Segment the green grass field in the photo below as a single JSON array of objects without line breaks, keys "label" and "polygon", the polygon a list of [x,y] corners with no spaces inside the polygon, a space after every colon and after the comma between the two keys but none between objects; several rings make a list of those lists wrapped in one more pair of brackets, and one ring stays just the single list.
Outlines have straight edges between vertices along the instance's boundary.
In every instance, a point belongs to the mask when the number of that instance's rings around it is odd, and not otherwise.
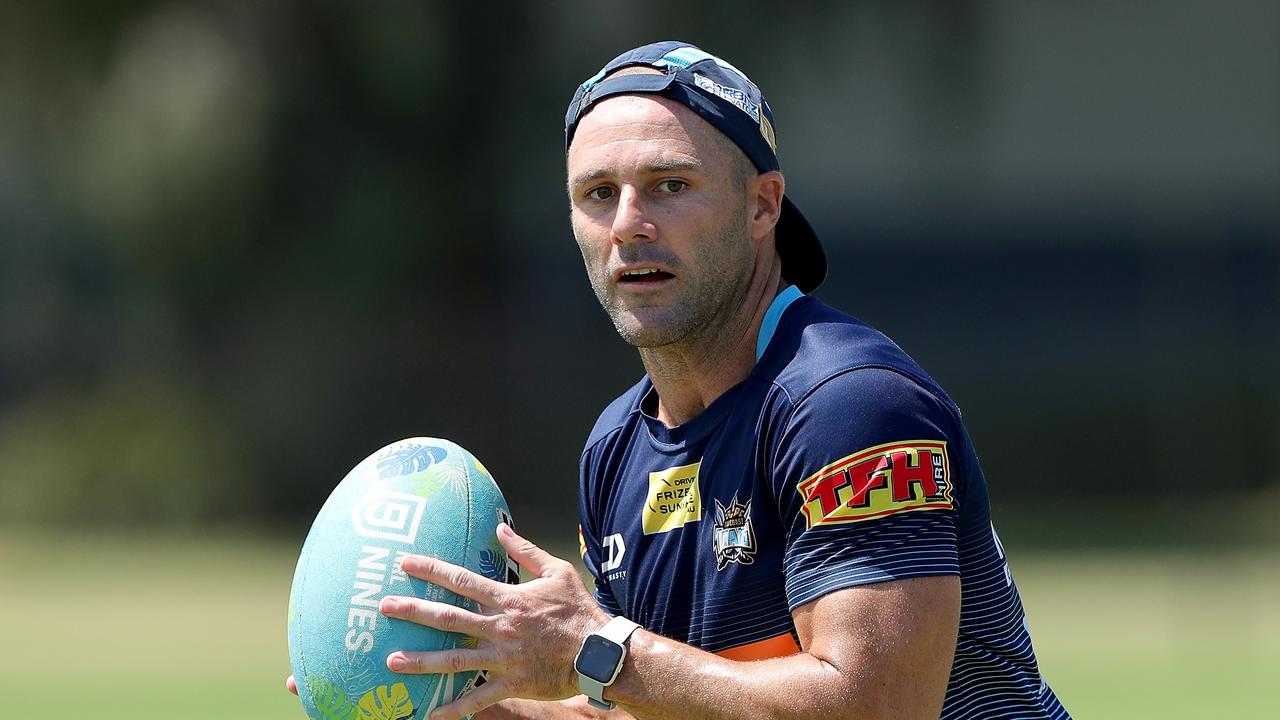
[{"label": "green grass field", "polygon": [[[84,717],[105,720],[258,720],[302,719],[300,705],[282,689],[288,666],[284,617],[296,546],[292,543],[221,535],[203,540],[170,535],[59,538],[59,536],[0,531],[0,611],[5,620],[0,668],[4,718]],[[1045,675],[1076,718],[1258,718],[1275,716],[1269,690],[1280,667],[1280,552],[1231,550],[1124,553],[1102,550],[1083,553],[1022,552],[1009,544],[1014,570],[1030,613],[1030,621]]]}]

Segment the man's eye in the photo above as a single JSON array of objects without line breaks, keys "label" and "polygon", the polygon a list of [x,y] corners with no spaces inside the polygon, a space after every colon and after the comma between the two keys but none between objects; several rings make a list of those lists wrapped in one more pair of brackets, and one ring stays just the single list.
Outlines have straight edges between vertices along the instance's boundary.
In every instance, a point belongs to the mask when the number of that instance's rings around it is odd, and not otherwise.
[{"label": "man's eye", "polygon": [[587,191],[586,196],[591,199],[601,201],[609,199],[613,196],[613,189],[607,186],[600,186]]},{"label": "man's eye", "polygon": [[682,191],[688,184],[681,180],[664,180],[659,184],[658,188],[660,192],[673,194]]}]

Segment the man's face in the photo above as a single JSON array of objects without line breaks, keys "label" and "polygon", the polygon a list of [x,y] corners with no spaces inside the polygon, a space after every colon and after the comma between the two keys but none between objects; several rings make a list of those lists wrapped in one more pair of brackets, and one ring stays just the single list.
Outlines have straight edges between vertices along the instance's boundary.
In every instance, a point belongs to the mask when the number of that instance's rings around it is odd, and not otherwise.
[{"label": "man's face", "polygon": [[580,121],[567,157],[572,225],[593,289],[621,336],[636,347],[657,347],[677,342],[720,321],[739,308],[753,270],[754,247],[748,232],[747,191],[734,148],[717,130],[683,105],[659,96],[622,94],[600,102]]}]

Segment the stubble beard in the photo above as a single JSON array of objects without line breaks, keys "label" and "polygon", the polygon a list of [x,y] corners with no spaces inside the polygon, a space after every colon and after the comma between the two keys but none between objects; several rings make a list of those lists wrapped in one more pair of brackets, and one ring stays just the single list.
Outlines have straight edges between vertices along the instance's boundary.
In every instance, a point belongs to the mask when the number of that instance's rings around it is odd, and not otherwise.
[{"label": "stubble beard", "polygon": [[698,240],[695,261],[698,277],[691,277],[687,268],[672,268],[678,271],[678,282],[685,286],[672,305],[661,308],[646,307],[630,308],[611,292],[611,272],[603,265],[591,270],[591,283],[600,304],[609,316],[622,340],[638,348],[658,348],[691,340],[701,335],[710,334],[731,315],[744,296],[751,277],[750,246],[745,213],[734,212],[718,230]]}]

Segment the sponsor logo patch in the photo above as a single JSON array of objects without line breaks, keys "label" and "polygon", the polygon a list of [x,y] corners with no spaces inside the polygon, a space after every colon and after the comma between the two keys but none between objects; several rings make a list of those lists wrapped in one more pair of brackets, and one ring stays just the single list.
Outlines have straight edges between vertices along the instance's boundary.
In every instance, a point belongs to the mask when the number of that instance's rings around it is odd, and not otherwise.
[{"label": "sponsor logo patch", "polygon": [[751,518],[751,500],[744,505],[737,503],[736,494],[727,508],[715,499],[716,510],[714,523],[713,546],[717,560],[717,571],[722,571],[730,562],[745,565],[753,564],[756,551],[756,545]]},{"label": "sponsor logo patch", "polygon": [[797,489],[803,500],[802,510],[807,527],[858,522],[905,512],[954,508],[946,441],[910,440],[878,445],[850,455],[824,467],[798,484]]},{"label": "sponsor logo patch", "polygon": [[681,466],[649,474],[649,491],[643,511],[642,520],[644,535],[665,533],[701,519],[701,509],[698,485],[700,462],[689,465]]}]

